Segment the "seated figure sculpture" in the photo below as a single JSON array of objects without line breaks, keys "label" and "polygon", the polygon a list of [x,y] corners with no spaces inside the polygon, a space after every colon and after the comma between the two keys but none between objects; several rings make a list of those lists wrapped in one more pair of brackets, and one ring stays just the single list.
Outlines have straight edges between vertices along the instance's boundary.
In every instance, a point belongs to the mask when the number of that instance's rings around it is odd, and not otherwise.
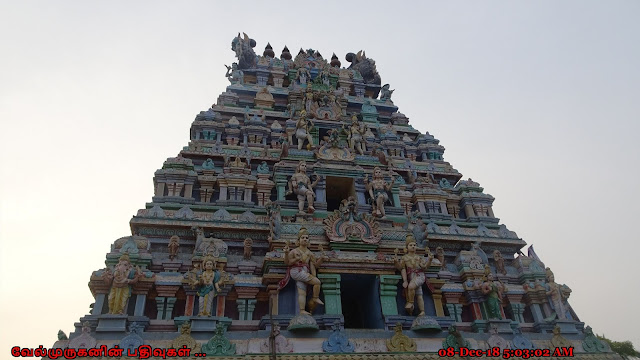
[{"label": "seated figure sculpture", "polygon": [[[317,278],[317,267],[321,265],[324,260],[324,256],[317,258],[308,248],[310,243],[308,230],[304,227],[299,230],[296,242],[296,248],[292,250],[289,249],[289,244],[287,243],[284,248],[284,262],[288,267],[287,273],[285,277],[279,284],[279,290],[284,288],[288,283],[290,279],[295,280],[297,289],[300,314],[310,315],[316,305],[321,305],[325,304],[319,298],[321,281]],[[307,293],[307,285],[313,285],[312,296],[309,302],[309,311],[306,311],[305,304]]]},{"label": "seated figure sculpture", "polygon": [[422,256],[416,254],[417,245],[415,237],[411,234],[407,234],[406,240],[405,254],[399,260],[397,256],[398,248],[395,252],[396,254],[393,259],[396,267],[401,273],[403,281],[403,288],[405,289],[406,303],[405,308],[410,315],[414,310],[414,300],[417,294],[418,308],[420,312],[418,316],[424,316],[425,314],[422,286],[426,281],[424,270],[428,269],[433,259],[433,255],[427,250],[428,257],[426,259]]},{"label": "seated figure sculpture", "polygon": [[321,177],[316,175],[316,179],[313,183],[306,174],[306,168],[307,166],[305,161],[300,161],[295,173],[292,176],[289,183],[289,190],[287,194],[294,193],[297,195],[299,214],[305,214],[304,210],[304,203],[306,198],[308,205],[308,213],[313,213],[315,210],[313,203],[315,196],[313,189],[317,184]]},{"label": "seated figure sculpture", "polygon": [[379,167],[374,167],[373,179],[370,183],[367,176],[364,180],[366,187],[372,200],[372,214],[383,219],[387,217],[384,208],[384,203],[390,199],[386,191],[390,191],[395,182],[395,178],[398,174],[392,171],[390,173],[392,179],[391,183],[387,183],[383,178],[382,171]]},{"label": "seated figure sculpture", "polygon": [[303,146],[305,140],[307,140],[309,149],[313,146],[313,140],[310,132],[313,127],[313,123],[306,118],[306,110],[301,110],[299,119],[296,122],[295,136],[297,140],[298,144],[297,143],[298,150],[301,150]]}]

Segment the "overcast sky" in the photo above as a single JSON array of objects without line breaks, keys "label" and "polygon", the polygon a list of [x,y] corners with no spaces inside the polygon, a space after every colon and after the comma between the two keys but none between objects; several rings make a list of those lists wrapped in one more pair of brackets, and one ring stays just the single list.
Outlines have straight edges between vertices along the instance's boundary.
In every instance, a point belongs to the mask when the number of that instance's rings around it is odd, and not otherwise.
[{"label": "overcast sky", "polygon": [[294,55],[300,47],[318,49],[327,59],[334,51],[345,66],[344,54],[364,49],[375,60],[383,82],[392,84],[393,100],[415,128],[432,133],[446,148],[445,159],[464,175],[480,183],[495,199],[494,214],[528,243],[534,245],[539,256],[555,273],[556,281],[572,287],[570,303],[582,321],[613,340],[631,340],[640,349],[637,266],[640,249],[637,223],[640,212],[639,169],[640,95],[640,1],[422,1],[413,3],[392,1],[255,2],[69,1],[3,1],[0,5],[0,317],[0,358],[8,357],[10,346],[52,346],[59,328],[68,334],[93,301],[87,285],[91,271],[104,267],[105,256],[114,240],[130,234],[128,220],[153,197],[152,173],[188,143],[190,123],[198,112],[207,109],[227,86],[224,65],[235,61],[230,42],[242,30],[257,41],[257,53],[270,41],[277,55],[286,44]]}]

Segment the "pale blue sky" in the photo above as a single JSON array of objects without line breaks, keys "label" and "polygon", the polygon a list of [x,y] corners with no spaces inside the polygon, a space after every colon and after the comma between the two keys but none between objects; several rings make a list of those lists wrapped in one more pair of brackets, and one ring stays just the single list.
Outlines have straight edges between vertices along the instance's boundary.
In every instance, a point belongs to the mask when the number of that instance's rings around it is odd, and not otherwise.
[{"label": "pale blue sky", "polygon": [[495,216],[531,244],[559,281],[574,289],[569,301],[583,321],[614,340],[631,340],[640,349],[637,266],[640,249],[636,220],[640,210],[639,172],[640,90],[640,1],[572,1],[317,2],[132,2],[128,1],[86,2],[5,1],[0,4],[0,163],[0,318],[6,326],[0,328],[0,354],[7,354],[11,345],[51,346],[59,328],[68,333],[93,301],[87,285],[91,271],[104,267],[104,256],[113,240],[129,234],[128,219],[151,200],[153,172],[188,143],[189,125],[197,113],[208,108],[227,85],[224,65],[235,61],[229,42],[241,30],[256,40],[258,52],[270,41],[278,56],[285,43],[294,54],[300,47],[316,49],[329,58],[334,51],[345,65],[344,54],[362,49],[376,61],[383,82],[392,84],[394,102],[418,130],[431,132],[447,148],[444,158],[464,175],[477,181],[495,198]]}]

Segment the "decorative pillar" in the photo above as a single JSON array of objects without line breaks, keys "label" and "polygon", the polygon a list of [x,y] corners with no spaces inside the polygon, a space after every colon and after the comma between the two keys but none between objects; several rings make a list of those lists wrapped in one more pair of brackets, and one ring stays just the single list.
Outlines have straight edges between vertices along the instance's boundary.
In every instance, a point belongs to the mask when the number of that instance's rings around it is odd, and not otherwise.
[{"label": "decorative pillar", "polygon": [[257,301],[256,299],[247,299],[247,307],[246,320],[253,320],[253,312],[254,312]]},{"label": "decorative pillar", "polygon": [[456,322],[462,322],[462,304],[451,304],[447,303],[446,306],[450,315],[451,318]]},{"label": "decorative pillar", "polygon": [[387,316],[390,315],[398,315],[398,311],[396,298],[397,294],[397,285],[401,278],[401,275],[380,275],[380,298],[382,310],[383,315]]},{"label": "decorative pillar", "polygon": [[165,183],[163,182],[158,182],[156,187],[155,196],[160,197],[164,196]]},{"label": "decorative pillar", "polygon": [[544,322],[544,316],[541,309],[540,304],[534,303],[533,302],[530,306],[533,317],[535,322],[541,323]]},{"label": "decorative pillar", "polygon": [[106,294],[97,294],[95,300],[93,309],[91,314],[94,315],[101,315],[104,304],[105,298],[106,298]]},{"label": "decorative pillar", "polygon": [[316,202],[326,202],[326,177],[323,177],[317,184],[315,188]]},{"label": "decorative pillar", "polygon": [[418,201],[417,203],[419,212],[425,214],[427,213],[427,211],[424,204],[424,201]]},{"label": "decorative pillar", "polygon": [[137,294],[136,297],[136,301],[135,305],[134,316],[143,316],[146,302],[146,294]]},{"label": "decorative pillar", "polygon": [[441,287],[445,284],[445,280],[439,279],[430,279],[429,281],[432,286],[432,298],[434,302],[435,312],[436,312],[436,316],[440,317],[444,317],[444,312],[442,300],[442,292]]},{"label": "decorative pillar", "polygon": [[228,200],[227,199],[227,187],[226,185],[224,186],[220,186],[220,190],[219,199],[217,200],[222,201]]},{"label": "decorative pillar", "polygon": [[268,290],[269,296],[271,300],[271,314],[276,315],[278,315],[278,285],[276,284],[269,284],[267,288]]},{"label": "decorative pillar", "polygon": [[446,203],[447,202],[444,201],[440,202],[441,212],[442,214],[447,215],[448,215],[448,211],[447,208]]},{"label": "decorative pillar", "polygon": [[465,205],[465,211],[467,218],[476,216],[472,206],[472,205],[468,203],[466,204]]},{"label": "decorative pillar", "polygon": [[160,296],[155,298],[157,309],[157,315],[156,319],[160,320],[164,319],[165,298],[166,297],[160,297]]},{"label": "decorative pillar", "polygon": [[172,314],[177,298],[175,297],[168,297],[167,299],[167,303],[165,315],[165,319],[168,320],[172,319]]},{"label": "decorative pillar", "polygon": [[520,303],[512,303],[511,302],[510,307],[514,316],[514,321],[521,323],[524,323],[524,319],[523,314],[525,309],[525,305]]},{"label": "decorative pillar", "polygon": [[495,218],[495,216],[491,206],[490,205],[487,209],[487,211],[489,215],[491,218]]},{"label": "decorative pillar", "polygon": [[244,202],[249,203],[253,202],[252,201],[252,188],[246,187],[244,191]]},{"label": "decorative pillar", "polygon": [[194,306],[195,300],[196,290],[189,287],[184,287],[186,295],[185,310],[184,312],[185,316],[193,316]]},{"label": "decorative pillar", "polygon": [[355,182],[355,186],[354,186],[357,198],[358,203],[361,204],[367,204],[365,196],[365,187],[361,180],[358,178]]},{"label": "decorative pillar", "polygon": [[286,176],[276,175],[275,178],[277,189],[278,200],[285,200],[285,194],[286,194],[285,190],[287,183],[287,181]]},{"label": "decorative pillar", "polygon": [[340,286],[341,282],[341,278],[339,274],[318,274],[318,278],[320,279],[321,283],[321,287],[324,295],[325,309],[325,314],[335,314],[342,315],[341,298],[341,291]]},{"label": "decorative pillar", "polygon": [[399,189],[397,186],[393,186],[391,190],[393,201],[393,207],[400,208],[401,206],[401,204],[399,194]]},{"label": "decorative pillar", "polygon": [[247,299],[237,299],[236,301],[238,313],[239,313],[239,320],[247,320],[247,313],[246,315],[247,309]]}]

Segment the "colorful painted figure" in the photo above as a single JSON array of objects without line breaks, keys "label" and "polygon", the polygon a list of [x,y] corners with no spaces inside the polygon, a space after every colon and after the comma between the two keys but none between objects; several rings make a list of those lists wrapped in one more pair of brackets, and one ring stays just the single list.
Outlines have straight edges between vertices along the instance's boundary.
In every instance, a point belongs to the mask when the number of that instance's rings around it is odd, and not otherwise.
[{"label": "colorful painted figure", "polygon": [[398,249],[396,249],[396,255],[393,259],[396,267],[401,273],[403,281],[403,288],[405,289],[406,301],[405,308],[410,315],[414,310],[414,301],[417,294],[418,300],[418,308],[420,312],[418,316],[423,316],[425,313],[422,286],[426,281],[424,270],[428,269],[433,259],[433,255],[429,253],[427,260],[422,256],[416,254],[417,246],[415,237],[411,234],[407,234],[406,239],[405,255],[400,259],[397,258]]}]

